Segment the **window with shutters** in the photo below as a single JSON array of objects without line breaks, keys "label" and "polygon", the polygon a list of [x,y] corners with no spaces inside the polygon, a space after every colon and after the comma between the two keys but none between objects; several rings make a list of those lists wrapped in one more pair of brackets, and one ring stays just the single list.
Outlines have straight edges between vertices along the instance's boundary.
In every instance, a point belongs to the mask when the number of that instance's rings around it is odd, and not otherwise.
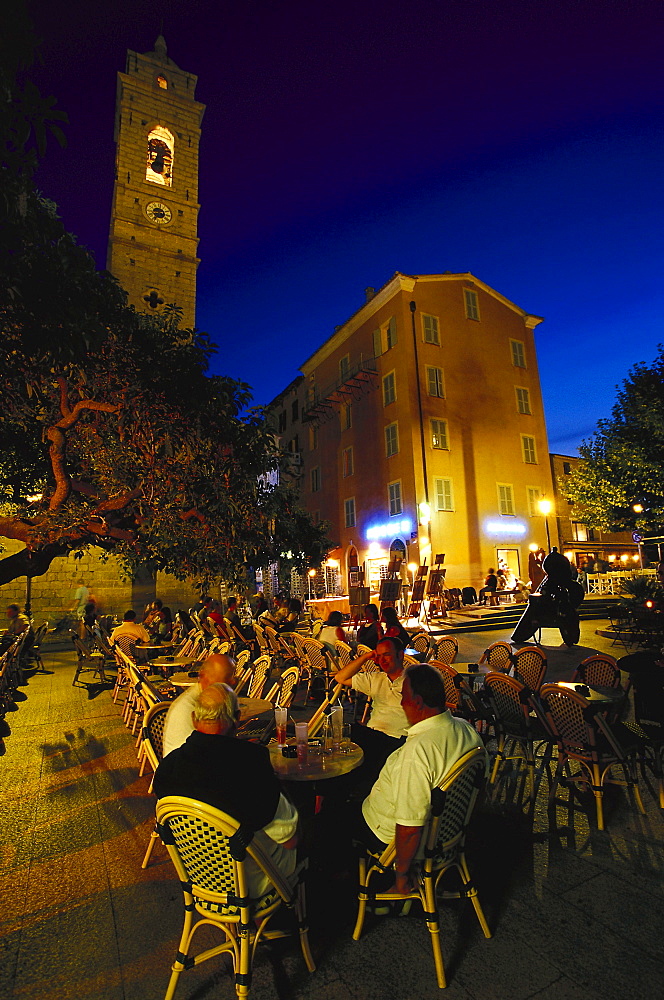
[{"label": "window with shutters", "polygon": [[530,415],[531,411],[529,389],[527,388],[515,386],[517,406],[517,413],[524,414]]},{"label": "window with shutters", "polygon": [[346,431],[352,427],[352,403],[342,404],[340,413],[341,429]]},{"label": "window with shutters", "polygon": [[356,519],[355,498],[349,498],[344,501],[344,505],[345,527],[348,528],[355,527],[356,523]]},{"label": "window with shutters", "polygon": [[345,479],[354,474],[353,450],[353,446],[343,449],[342,456],[342,474]]},{"label": "window with shutters", "polygon": [[439,322],[437,317],[422,313],[423,339],[425,343],[440,346],[439,326]]},{"label": "window with shutters", "polygon": [[438,367],[426,366],[427,391],[429,396],[443,398],[445,397],[444,387],[443,370]]},{"label": "window with shutters", "polygon": [[434,490],[436,501],[436,509],[439,511],[454,511],[453,499],[452,480],[447,478],[436,478],[434,481]]},{"label": "window with shutters", "polygon": [[315,450],[318,446],[318,427],[314,425],[309,427],[309,450]]},{"label": "window with shutters", "polygon": [[537,464],[536,447],[534,437],[526,435],[521,435],[523,459],[524,463],[529,464]]},{"label": "window with shutters", "polygon": [[469,319],[479,321],[480,318],[477,292],[470,289],[464,289],[465,316]]},{"label": "window with shutters", "polygon": [[541,497],[540,490],[534,487],[527,487],[527,498],[528,512],[530,517],[537,516],[540,514],[538,503]]},{"label": "window with shutters", "polygon": [[311,470],[311,492],[314,493],[319,491],[321,486],[321,476],[319,467],[316,467]]},{"label": "window with shutters", "polygon": [[384,432],[385,436],[385,442],[386,456],[390,457],[399,452],[398,425],[396,421],[394,423],[387,425]]},{"label": "window with shutters", "polygon": [[346,355],[340,359],[339,364],[339,376],[341,381],[344,381],[348,376],[350,369],[350,360],[349,355]]},{"label": "window with shutters", "polygon": [[513,366],[526,369],[525,346],[523,342],[515,340],[510,340],[511,356]]},{"label": "window with shutters", "polygon": [[498,483],[497,486],[499,513],[503,515],[515,516],[513,493],[513,486],[510,484]]},{"label": "window with shutters", "polygon": [[383,391],[383,399],[384,407],[396,401],[396,385],[395,372],[393,371],[383,377],[382,383]]},{"label": "window with shutters", "polygon": [[430,421],[431,427],[431,436],[432,448],[437,449],[448,450],[449,446],[448,444],[447,421],[443,420],[433,419]]},{"label": "window with shutters", "polygon": [[401,487],[401,481],[396,481],[388,484],[388,496],[390,516],[401,514],[403,510],[402,504]]}]

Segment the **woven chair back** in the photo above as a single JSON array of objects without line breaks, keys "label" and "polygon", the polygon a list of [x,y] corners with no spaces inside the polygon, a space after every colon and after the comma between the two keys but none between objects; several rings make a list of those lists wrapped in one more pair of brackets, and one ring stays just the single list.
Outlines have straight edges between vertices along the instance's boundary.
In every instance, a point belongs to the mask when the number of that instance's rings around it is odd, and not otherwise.
[{"label": "woven chair back", "polygon": [[342,641],[336,639],[335,646],[340,664],[342,667],[350,664],[354,658],[352,648]]},{"label": "woven chair back", "polygon": [[458,652],[458,640],[452,636],[446,636],[436,642],[435,647],[434,656],[437,661],[441,663],[452,664]]},{"label": "woven chair back", "polygon": [[428,654],[431,649],[431,645],[429,635],[425,632],[421,632],[411,636],[411,646],[417,650],[420,653]]},{"label": "woven chair back", "polygon": [[269,654],[269,647],[264,629],[257,621],[254,625],[254,629],[258,644],[262,654],[265,655]]},{"label": "woven chair back", "polygon": [[329,662],[325,653],[325,648],[323,644],[314,639],[305,639],[303,646],[306,660],[311,669],[328,674]]},{"label": "woven chair back", "polygon": [[446,703],[447,708],[451,711],[458,711],[461,701],[461,694],[458,682],[459,675],[457,671],[448,664],[437,660],[431,660],[431,666],[436,667],[441,673],[445,687]]},{"label": "woven chair back", "polygon": [[480,661],[482,663],[487,663],[492,671],[501,671],[508,672],[512,665],[512,648],[507,642],[497,642],[490,645],[484,652]]},{"label": "woven chair back", "polygon": [[617,689],[621,688],[621,675],[615,660],[607,655],[594,655],[587,658],[579,664],[573,678],[591,686],[610,687]]},{"label": "woven chair back", "polygon": [[236,666],[235,669],[235,677],[240,677],[244,672],[251,655],[250,650],[246,649],[238,653],[235,659]]},{"label": "woven chair back", "polygon": [[524,648],[515,653],[513,657],[514,671],[516,678],[526,685],[534,692],[538,692],[542,685],[546,671],[547,665],[546,657],[540,650],[533,646]]},{"label": "woven chair back", "polygon": [[488,760],[486,752],[483,747],[477,747],[467,753],[454,765],[432,797],[432,813],[426,837],[426,854],[433,857],[433,866],[437,867],[447,863],[460,849],[480,791],[485,781]]},{"label": "woven chair back", "polygon": [[281,707],[286,708],[290,706],[295,696],[300,676],[300,669],[298,665],[293,665],[285,670],[281,676],[279,688],[274,701],[275,707]]},{"label": "woven chair back", "polygon": [[271,657],[267,655],[257,658],[254,663],[252,674],[249,683],[247,694],[248,698],[259,698],[261,694],[268,674],[271,666]]},{"label": "woven chair back", "polygon": [[115,640],[114,644],[119,650],[133,662],[135,662],[136,658],[135,644],[136,640],[126,635],[124,636],[118,636]]},{"label": "woven chair back", "polygon": [[541,700],[551,731],[568,752],[575,754],[591,752],[596,743],[594,728],[590,720],[587,700],[578,692],[551,684],[542,686],[540,694]]},{"label": "woven chair back", "polygon": [[494,712],[499,722],[507,729],[526,730],[529,707],[528,703],[529,689],[519,681],[501,672],[493,672],[486,675],[484,682],[484,686],[489,695]]},{"label": "woven chair back", "polygon": [[159,702],[151,707],[145,716],[143,724],[143,739],[149,743],[156,765],[153,760],[151,762],[154,767],[163,759],[163,739],[166,715],[170,706],[170,702]]}]

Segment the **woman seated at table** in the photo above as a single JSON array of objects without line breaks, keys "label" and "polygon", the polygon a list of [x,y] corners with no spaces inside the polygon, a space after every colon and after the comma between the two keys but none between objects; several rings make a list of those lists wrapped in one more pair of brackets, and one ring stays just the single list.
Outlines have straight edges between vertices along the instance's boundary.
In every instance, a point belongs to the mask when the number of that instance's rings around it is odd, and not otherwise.
[{"label": "woman seated at table", "polygon": [[295,631],[299,622],[302,611],[302,606],[300,600],[292,598],[288,600],[286,619],[277,628],[278,633],[290,632]]},{"label": "woman seated at table", "polygon": [[335,642],[338,640],[348,644],[348,639],[344,630],[341,626],[342,622],[342,614],[338,611],[331,611],[325,624],[318,636],[318,640],[325,645],[330,652],[336,654]]},{"label": "woman seated at table", "polygon": [[381,614],[381,620],[383,624],[384,637],[397,638],[402,643],[404,650],[411,645],[411,637],[403,627],[398,618],[396,611],[393,607],[385,607]]},{"label": "woman seated at table", "polygon": [[372,604],[364,605],[363,612],[367,623],[361,626],[357,635],[357,643],[368,647],[375,650],[379,642],[383,637],[384,632],[379,620],[379,611],[376,605]]},{"label": "woman seated at table", "polygon": [[156,623],[157,627],[155,636],[160,642],[167,643],[172,639],[173,629],[173,621],[171,609],[168,607],[162,607],[159,618]]}]

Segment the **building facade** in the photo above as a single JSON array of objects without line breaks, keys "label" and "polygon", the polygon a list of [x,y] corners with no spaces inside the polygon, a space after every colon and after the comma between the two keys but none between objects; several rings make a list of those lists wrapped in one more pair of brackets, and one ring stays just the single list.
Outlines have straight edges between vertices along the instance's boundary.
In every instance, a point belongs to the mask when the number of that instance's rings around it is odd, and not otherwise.
[{"label": "building facade", "polygon": [[[479,586],[488,568],[506,564],[516,576],[527,580],[529,546],[546,544],[546,525],[537,505],[540,499],[554,496],[533,329],[541,322],[469,273],[410,276],[398,273],[376,293],[367,289],[367,301],[301,367],[303,379],[294,381],[270,406],[271,420],[283,448],[296,458],[289,463],[306,507],[316,520],[328,520],[335,549],[330,554],[339,563],[345,587],[350,567],[361,566],[367,583],[376,584],[391,557],[402,560],[404,580],[408,564],[433,563],[437,554],[444,554],[448,586]],[[555,520],[550,523],[551,543],[556,544]]]},{"label": "building facade", "polygon": [[116,165],[107,262],[107,267],[127,292],[129,304],[143,312],[156,312],[173,303],[182,309],[182,326],[193,327],[195,322],[196,284],[198,237],[198,164],[200,128],[205,106],[195,101],[196,76],[182,70],[168,57],[164,38],[159,35],[153,52],[143,54],[127,51],[126,73],[118,73],[115,133]]},{"label": "building facade", "polygon": [[631,569],[640,566],[641,558],[638,545],[634,542],[631,532],[608,532],[589,527],[583,519],[583,511],[575,504],[567,500],[565,494],[565,480],[574,470],[581,460],[577,456],[550,454],[554,493],[554,507],[561,550],[575,565],[580,566],[585,562],[599,559],[609,564],[612,568]]}]

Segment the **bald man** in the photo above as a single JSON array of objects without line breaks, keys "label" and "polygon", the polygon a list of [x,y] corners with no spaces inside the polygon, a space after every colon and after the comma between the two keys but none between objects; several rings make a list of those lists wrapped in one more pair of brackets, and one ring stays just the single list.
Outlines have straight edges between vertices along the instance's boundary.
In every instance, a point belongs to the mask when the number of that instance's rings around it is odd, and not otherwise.
[{"label": "bald man", "polygon": [[194,705],[202,691],[212,684],[221,683],[234,687],[235,660],[226,654],[213,654],[205,660],[199,673],[198,682],[186,688],[171,704],[166,715],[164,730],[163,747],[164,756],[182,745],[193,731],[192,714]]}]

